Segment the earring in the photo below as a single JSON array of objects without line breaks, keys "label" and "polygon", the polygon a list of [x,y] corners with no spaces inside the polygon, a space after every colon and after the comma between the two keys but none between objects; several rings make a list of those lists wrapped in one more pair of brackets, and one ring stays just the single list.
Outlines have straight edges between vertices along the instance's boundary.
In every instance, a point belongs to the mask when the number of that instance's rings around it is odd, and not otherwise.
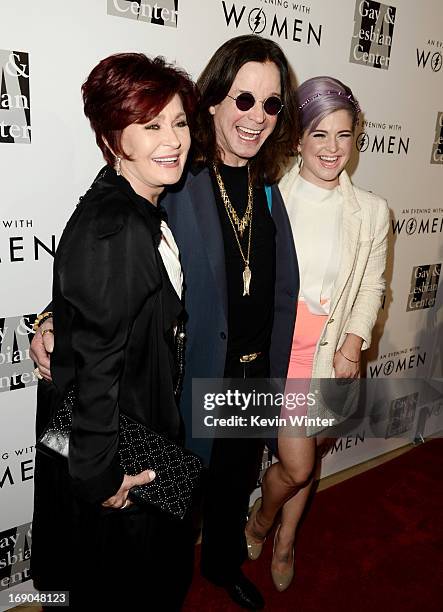
[{"label": "earring", "polygon": [[114,168],[116,172],[116,173],[119,177],[121,174],[121,157],[117,156],[115,158]]}]

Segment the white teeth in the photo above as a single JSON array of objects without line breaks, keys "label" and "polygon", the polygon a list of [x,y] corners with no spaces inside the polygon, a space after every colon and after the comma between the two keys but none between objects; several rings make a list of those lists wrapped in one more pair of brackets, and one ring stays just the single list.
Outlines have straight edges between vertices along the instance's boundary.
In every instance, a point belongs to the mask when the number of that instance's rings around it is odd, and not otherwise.
[{"label": "white teeth", "polygon": [[338,157],[336,155],[335,157],[329,156],[320,156],[320,159],[323,161],[329,162],[333,162],[337,161]]},{"label": "white teeth", "polygon": [[172,157],[170,158],[154,158],[154,161],[157,162],[173,162],[177,161],[178,157]]},{"label": "white teeth", "polygon": [[238,127],[238,129],[239,129],[246,132],[247,133],[253,134],[257,135],[261,133],[261,130],[253,130],[249,128],[243,127]]},{"label": "white teeth", "polygon": [[251,130],[253,129],[237,126],[237,130],[240,138],[243,140],[252,141],[257,140],[257,139],[260,134],[262,130]]}]

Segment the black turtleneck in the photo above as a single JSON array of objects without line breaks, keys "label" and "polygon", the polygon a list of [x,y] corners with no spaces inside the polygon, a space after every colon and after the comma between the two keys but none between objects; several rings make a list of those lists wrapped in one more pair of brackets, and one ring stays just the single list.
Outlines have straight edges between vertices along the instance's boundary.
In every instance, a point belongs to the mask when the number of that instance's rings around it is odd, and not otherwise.
[{"label": "black turtleneck", "polygon": [[[243,296],[243,275],[244,265],[234,233],[226,211],[214,173],[212,168],[210,172],[221,225],[224,244],[228,299],[228,319],[229,337],[227,351],[227,360],[255,352],[269,352],[273,319],[275,280],[275,226],[269,210],[264,188],[253,188],[253,205],[250,265],[252,276],[249,296]],[[226,191],[238,216],[242,218],[246,210],[248,197],[248,173],[247,166],[233,167],[221,164],[219,169]],[[247,257],[249,230],[249,225],[245,230],[241,239],[238,234],[245,258]]]}]

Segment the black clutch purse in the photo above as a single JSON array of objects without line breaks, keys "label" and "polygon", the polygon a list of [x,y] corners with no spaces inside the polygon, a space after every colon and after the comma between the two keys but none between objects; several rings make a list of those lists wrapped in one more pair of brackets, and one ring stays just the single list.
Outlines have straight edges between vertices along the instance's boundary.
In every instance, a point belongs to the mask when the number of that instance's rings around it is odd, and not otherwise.
[{"label": "black clutch purse", "polygon": [[[128,495],[134,503],[152,505],[178,518],[184,517],[191,503],[193,490],[198,484],[202,466],[201,460],[172,441],[125,416],[121,413],[119,436],[119,459],[124,472],[129,475],[135,475],[147,469],[153,469],[156,474],[155,479],[148,484],[131,488]],[[36,449],[49,455],[68,459],[70,434],[72,425],[72,412],[77,400],[75,386],[68,391],[61,404],[56,410],[50,422],[36,443]]]}]

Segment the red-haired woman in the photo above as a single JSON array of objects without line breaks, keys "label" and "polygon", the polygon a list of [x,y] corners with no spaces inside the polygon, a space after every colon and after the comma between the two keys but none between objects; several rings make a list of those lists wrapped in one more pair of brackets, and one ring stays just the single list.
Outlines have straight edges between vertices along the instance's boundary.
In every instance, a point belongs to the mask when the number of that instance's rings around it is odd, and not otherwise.
[{"label": "red-haired woman", "polygon": [[119,410],[138,422],[175,440],[179,435],[180,419],[175,400],[174,330],[181,313],[182,276],[177,245],[157,201],[165,186],[180,180],[190,145],[189,118],[193,115],[196,103],[195,87],[185,73],[165,63],[162,58],[148,59],[144,54],[128,53],[107,57],[94,68],[82,88],[85,111],[107,164],[78,204],[63,233],[55,259],[53,285],[53,329],[56,340],[51,362],[53,384],[40,383],[37,413],[37,435],[48,420],[55,401],[75,383],[78,391],[78,405],[74,408],[68,467],[38,454],[36,465],[32,571],[36,588],[47,591],[70,590],[71,609],[83,609],[95,604],[170,610],[179,609],[192,572],[192,539],[188,521],[174,521],[166,514],[130,503],[127,494],[131,487],[151,481],[156,475],[148,470],[132,477],[124,474],[117,457]]}]

